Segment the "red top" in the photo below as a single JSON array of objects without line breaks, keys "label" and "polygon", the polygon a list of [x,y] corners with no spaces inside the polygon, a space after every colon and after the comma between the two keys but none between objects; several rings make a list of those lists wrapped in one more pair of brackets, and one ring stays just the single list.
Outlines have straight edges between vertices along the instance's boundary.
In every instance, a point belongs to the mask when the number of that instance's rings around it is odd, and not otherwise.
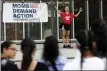
[{"label": "red top", "polygon": [[70,24],[71,20],[76,16],[72,13],[70,13],[66,14],[66,12],[61,12],[61,15],[63,23],[68,24]]}]

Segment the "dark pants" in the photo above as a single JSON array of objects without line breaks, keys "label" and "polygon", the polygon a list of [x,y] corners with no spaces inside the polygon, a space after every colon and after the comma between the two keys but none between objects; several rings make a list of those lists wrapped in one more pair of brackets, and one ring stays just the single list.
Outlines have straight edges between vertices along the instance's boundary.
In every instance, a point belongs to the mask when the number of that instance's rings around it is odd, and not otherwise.
[{"label": "dark pants", "polygon": [[71,24],[61,23],[59,26],[60,30],[62,27],[63,25],[65,30],[70,30],[71,28]]}]

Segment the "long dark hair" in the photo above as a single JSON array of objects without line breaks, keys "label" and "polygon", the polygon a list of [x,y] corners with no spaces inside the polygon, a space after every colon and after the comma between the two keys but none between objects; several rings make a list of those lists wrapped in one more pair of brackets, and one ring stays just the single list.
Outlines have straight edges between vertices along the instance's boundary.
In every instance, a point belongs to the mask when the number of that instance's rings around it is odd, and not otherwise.
[{"label": "long dark hair", "polygon": [[21,43],[21,50],[23,54],[22,66],[21,69],[22,71],[26,71],[30,65],[32,60],[32,53],[35,47],[35,45],[34,41],[28,38],[24,39]]},{"label": "long dark hair", "polygon": [[97,56],[97,52],[96,52],[94,47],[93,49],[93,43],[96,42],[96,38],[93,32],[91,31],[84,30],[80,30],[80,31],[76,36],[76,38],[80,44],[80,47],[79,47],[81,54],[81,69],[82,71],[82,67],[83,59],[85,51],[89,50],[93,55],[93,56]]},{"label": "long dark hair", "polygon": [[94,32],[97,37],[97,49],[99,53],[100,56],[102,57],[106,57],[107,55],[107,26],[106,22],[102,19],[96,19],[92,21],[91,26],[91,30],[94,31]]},{"label": "long dark hair", "polygon": [[42,55],[46,62],[49,61],[51,64],[54,70],[57,71],[56,65],[55,61],[59,55],[59,51],[58,42],[56,38],[57,37],[51,36],[50,36],[46,38],[44,44],[43,55]]}]

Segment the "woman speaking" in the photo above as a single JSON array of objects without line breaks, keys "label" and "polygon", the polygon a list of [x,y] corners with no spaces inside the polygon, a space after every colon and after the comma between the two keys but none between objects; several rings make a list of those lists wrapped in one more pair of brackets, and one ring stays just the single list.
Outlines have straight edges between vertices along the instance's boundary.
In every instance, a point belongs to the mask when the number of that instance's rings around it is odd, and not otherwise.
[{"label": "woman speaking", "polygon": [[63,48],[70,48],[71,47],[69,42],[70,40],[69,39],[71,26],[71,22],[73,19],[74,18],[78,16],[82,10],[82,8],[80,8],[79,12],[77,14],[73,14],[72,11],[71,13],[68,6],[65,6],[65,8],[64,12],[62,12],[55,7],[59,14],[61,15],[62,23],[60,26],[61,29],[63,25],[64,27],[64,29],[62,34],[63,44]]}]

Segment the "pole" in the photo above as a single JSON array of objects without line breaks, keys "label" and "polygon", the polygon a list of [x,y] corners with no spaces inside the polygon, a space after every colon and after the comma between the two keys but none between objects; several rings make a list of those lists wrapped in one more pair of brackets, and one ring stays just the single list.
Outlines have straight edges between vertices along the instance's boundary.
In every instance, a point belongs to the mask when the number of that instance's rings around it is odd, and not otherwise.
[{"label": "pole", "polygon": [[102,19],[103,19],[103,1],[101,0],[99,2],[99,18]]},{"label": "pole", "polygon": [[[41,41],[43,39],[42,36],[43,36],[42,29],[42,22],[40,20],[41,28],[40,26],[41,32]],[[41,5],[42,1],[40,0],[40,11],[41,9]],[[40,18],[41,20],[41,15]]]},{"label": "pole", "polygon": [[3,1],[0,0],[0,45],[1,43],[1,36],[2,38],[1,33],[1,29],[2,19],[3,15],[2,14],[3,10],[2,12],[3,8]]},{"label": "pole", "polygon": [[[73,39],[75,39],[75,28],[74,19],[74,17],[72,21],[73,27]],[[74,0],[72,0],[72,5],[71,3],[72,7],[72,12],[74,15]]]},{"label": "pole", "polygon": [[[59,41],[59,22],[58,11],[57,13],[57,37]],[[58,8],[58,0],[56,1],[57,5],[57,10]]]},{"label": "pole", "polygon": [[23,22],[23,40],[25,37],[25,22]]},{"label": "pole", "polygon": [[85,0],[85,14],[86,18],[85,21],[86,25],[86,29],[89,30],[89,0]]}]

